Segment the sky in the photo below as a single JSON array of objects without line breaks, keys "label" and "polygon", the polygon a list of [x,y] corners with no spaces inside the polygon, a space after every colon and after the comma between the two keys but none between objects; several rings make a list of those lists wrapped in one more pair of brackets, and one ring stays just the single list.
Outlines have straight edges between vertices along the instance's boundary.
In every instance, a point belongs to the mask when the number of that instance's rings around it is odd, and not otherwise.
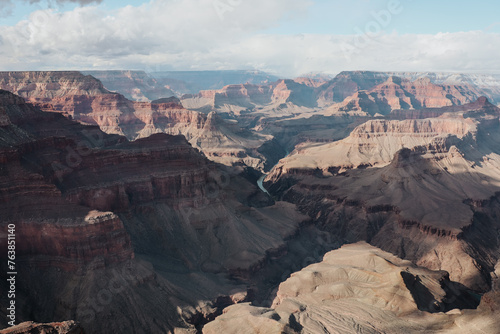
[{"label": "sky", "polygon": [[91,70],[120,69],[143,70],[148,72],[179,70],[260,70],[284,77],[292,77],[313,72],[335,74],[344,70],[459,72],[470,73],[500,73],[500,1],[427,0],[147,0],[0,0],[0,70]]}]

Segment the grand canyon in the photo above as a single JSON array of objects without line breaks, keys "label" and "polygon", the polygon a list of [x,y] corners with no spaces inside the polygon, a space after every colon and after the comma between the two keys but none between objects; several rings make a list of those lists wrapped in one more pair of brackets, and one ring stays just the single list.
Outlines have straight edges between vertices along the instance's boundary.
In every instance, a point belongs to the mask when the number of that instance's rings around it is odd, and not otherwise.
[{"label": "grand canyon", "polygon": [[[0,71],[0,249],[2,273],[9,273],[8,233],[15,226],[16,272],[16,326],[10,326],[8,294],[1,294],[0,333],[500,333],[500,76],[482,74],[345,71],[333,77],[310,75],[285,80],[258,71],[168,72],[120,71]],[[1,291],[12,289],[7,279],[0,280]]]}]

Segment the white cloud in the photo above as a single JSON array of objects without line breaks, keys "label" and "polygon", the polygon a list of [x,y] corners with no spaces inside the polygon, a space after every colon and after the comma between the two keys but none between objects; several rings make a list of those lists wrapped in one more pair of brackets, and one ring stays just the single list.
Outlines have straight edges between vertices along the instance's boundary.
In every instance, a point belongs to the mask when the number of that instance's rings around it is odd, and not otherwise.
[{"label": "white cloud", "polygon": [[350,36],[304,34],[298,35],[269,35],[262,32],[278,23],[283,17],[307,15],[308,2],[301,0],[156,0],[138,7],[127,6],[112,13],[104,12],[100,6],[79,7],[70,12],[58,13],[52,10],[43,10],[32,13],[28,21],[23,21],[12,27],[0,27],[0,70],[51,69],[127,68],[148,70],[193,69],[243,69],[254,68],[272,71],[278,74],[291,76],[313,71],[334,72],[357,69],[411,71],[465,71],[500,72],[500,64],[492,56],[500,53],[500,34],[479,31],[430,35],[400,35],[393,33],[381,33],[373,38]]}]

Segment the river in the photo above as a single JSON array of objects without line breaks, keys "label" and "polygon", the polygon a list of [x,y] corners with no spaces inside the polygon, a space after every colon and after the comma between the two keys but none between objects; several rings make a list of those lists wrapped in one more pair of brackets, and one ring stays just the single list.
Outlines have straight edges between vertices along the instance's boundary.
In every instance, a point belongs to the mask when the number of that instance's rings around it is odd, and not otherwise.
[{"label": "river", "polygon": [[263,182],[265,178],[267,175],[267,173],[264,174],[258,179],[257,184],[260,189],[267,194],[270,195],[268,191],[265,188],[263,184]]},{"label": "river", "polygon": [[[269,173],[265,173],[258,179],[257,183],[258,187],[265,193],[269,195],[271,194],[265,189],[265,188],[263,184],[265,178],[268,174]],[[284,152],[286,152],[285,156],[279,160],[286,158],[290,153],[288,150],[287,150]],[[279,161],[269,170],[271,171],[279,162]]]}]

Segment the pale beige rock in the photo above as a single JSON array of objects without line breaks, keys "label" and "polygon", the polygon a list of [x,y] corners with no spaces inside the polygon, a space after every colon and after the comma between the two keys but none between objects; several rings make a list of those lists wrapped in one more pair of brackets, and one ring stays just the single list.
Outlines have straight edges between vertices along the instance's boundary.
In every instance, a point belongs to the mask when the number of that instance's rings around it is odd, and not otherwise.
[{"label": "pale beige rock", "polygon": [[[426,269],[421,268],[365,243],[358,243],[344,246],[340,249],[326,254],[322,262],[311,265],[293,274],[288,280],[281,284],[272,308],[258,308],[246,304],[231,306],[213,322],[204,327],[203,333],[239,333],[239,328],[244,328],[244,333],[360,333],[448,333],[480,333],[480,329],[488,333],[495,333],[499,310],[490,313],[477,310],[456,311],[435,314],[419,311],[415,302],[402,277],[401,272],[409,272],[419,276],[428,290],[438,299],[443,297],[444,293],[435,273]],[[471,318],[475,319],[473,323],[463,326]]]},{"label": "pale beige rock", "polygon": [[340,141],[326,144],[316,143],[305,143],[297,146],[294,152],[280,162],[274,169],[282,169],[283,173],[295,169],[313,169],[318,168],[325,171],[330,167],[340,167],[340,172],[363,165],[380,167],[389,164],[392,160],[396,152],[403,148],[412,148],[418,146],[426,146],[438,140],[443,141],[452,136],[462,138],[467,135],[475,136],[476,125],[474,121],[461,118],[451,119],[435,119],[393,121],[389,120],[371,120],[359,126],[346,138]]}]

